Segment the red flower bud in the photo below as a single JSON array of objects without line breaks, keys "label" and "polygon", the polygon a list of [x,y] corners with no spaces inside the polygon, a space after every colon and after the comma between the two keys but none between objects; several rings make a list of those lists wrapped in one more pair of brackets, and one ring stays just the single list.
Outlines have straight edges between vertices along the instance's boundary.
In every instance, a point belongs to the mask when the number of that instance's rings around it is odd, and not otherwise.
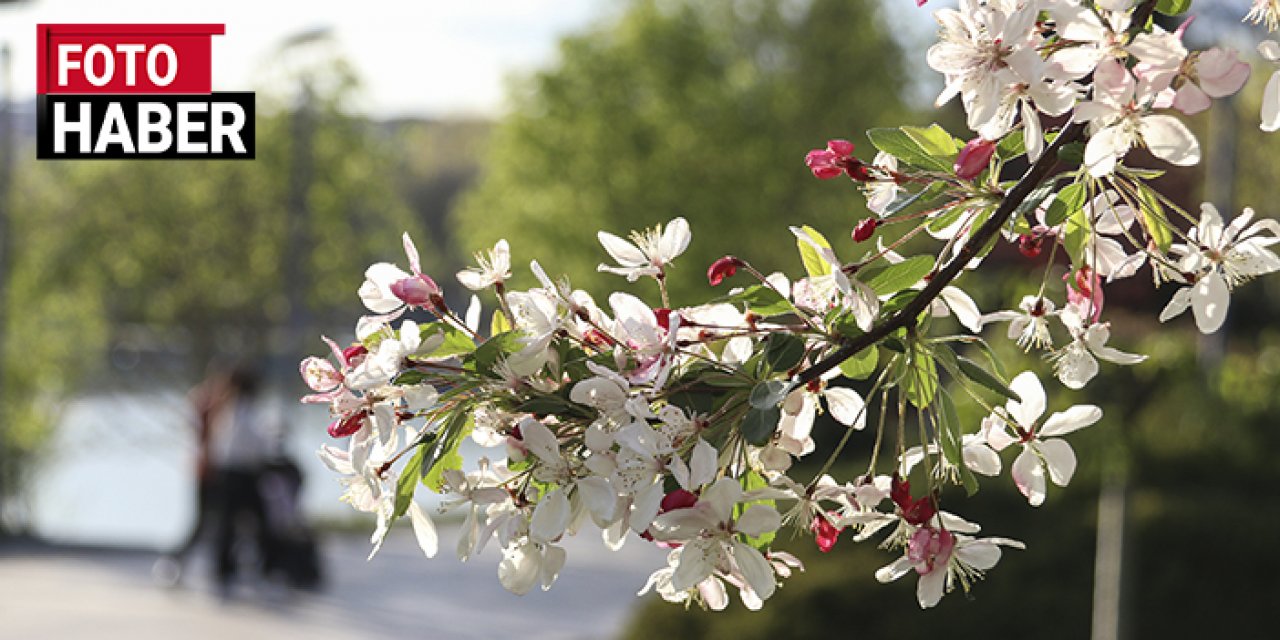
[{"label": "red flower bud", "polygon": [[863,242],[869,239],[873,236],[878,224],[878,220],[873,217],[868,217],[860,222],[855,228],[852,233],[852,239],[856,242]]},{"label": "red flower bud", "polygon": [[986,140],[980,136],[969,141],[960,152],[955,162],[954,169],[958,177],[965,180],[971,180],[977,177],[987,168],[991,158],[995,151],[996,145],[994,141]]},{"label": "red flower bud", "polygon": [[929,495],[918,498],[912,498],[909,481],[903,480],[895,473],[891,486],[890,498],[899,508],[905,521],[913,525],[920,526],[930,521],[937,512],[933,502]]},{"label": "red flower bud", "polygon": [[1036,258],[1041,254],[1043,246],[1044,237],[1031,234],[1024,234],[1019,237],[1019,250],[1026,258]]},{"label": "red flower bud", "polygon": [[352,367],[357,366],[361,360],[368,352],[367,348],[361,344],[353,344],[342,351],[343,360],[346,365]]},{"label": "red flower bud", "polygon": [[670,329],[670,322],[672,310],[668,308],[657,308],[653,310],[658,325],[663,329],[669,331]]},{"label": "red flower bud", "polygon": [[684,489],[675,489],[664,496],[660,504],[660,513],[665,513],[673,510],[693,507],[696,503],[698,499],[697,495]]},{"label": "red flower bud", "polygon": [[740,259],[733,256],[726,256],[716,260],[708,269],[707,276],[711,286],[717,286],[727,277],[733,276],[739,267],[745,266],[745,263]]},{"label": "red flower bud", "polygon": [[815,536],[815,541],[819,549],[825,553],[830,551],[836,544],[841,529],[834,526],[828,519],[821,514],[816,514],[810,528]]},{"label": "red flower bud", "polygon": [[856,159],[850,159],[846,165],[845,169],[851,179],[860,182],[870,182],[875,179],[870,173],[864,163]]},{"label": "red flower bud", "polygon": [[357,432],[363,426],[365,415],[363,411],[356,411],[346,416],[338,419],[329,425],[328,432],[331,437],[340,438],[349,436]]}]

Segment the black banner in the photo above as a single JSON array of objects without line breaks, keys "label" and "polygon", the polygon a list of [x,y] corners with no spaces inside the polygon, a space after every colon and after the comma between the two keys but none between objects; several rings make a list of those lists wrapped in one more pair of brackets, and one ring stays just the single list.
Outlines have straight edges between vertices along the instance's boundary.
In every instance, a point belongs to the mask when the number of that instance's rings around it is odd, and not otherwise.
[{"label": "black banner", "polygon": [[253,159],[255,155],[255,97],[253,92],[216,92],[204,95],[155,94],[75,95],[46,94],[38,96],[37,159]]}]

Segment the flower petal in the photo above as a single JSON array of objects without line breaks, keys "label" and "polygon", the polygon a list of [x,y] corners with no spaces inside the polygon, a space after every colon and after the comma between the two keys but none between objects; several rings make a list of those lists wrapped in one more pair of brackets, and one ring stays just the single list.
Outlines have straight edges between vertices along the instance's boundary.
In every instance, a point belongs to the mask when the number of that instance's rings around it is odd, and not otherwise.
[{"label": "flower petal", "polygon": [[1027,498],[1031,506],[1040,506],[1044,502],[1046,495],[1046,485],[1043,467],[1039,459],[1030,447],[1024,446],[1023,451],[1019,454],[1011,468],[1011,473],[1015,483],[1021,493]]},{"label": "flower petal", "polygon": [[1077,463],[1076,457],[1072,448],[1065,440],[1058,438],[1051,438],[1038,443],[1039,452],[1043,457],[1050,478],[1056,485],[1065,487],[1073,476]]},{"label": "flower petal", "polygon": [[687,490],[694,491],[703,486],[712,482],[715,478],[717,467],[717,450],[700,437],[693,450],[690,460],[688,486],[684,486]]},{"label": "flower petal", "polygon": [[411,501],[408,510],[416,539],[421,549],[428,558],[434,557],[438,551],[438,535],[432,520],[426,512],[420,507],[416,501]]},{"label": "flower petal", "polygon": [[567,555],[564,549],[558,546],[548,544],[545,548],[542,560],[540,564],[538,573],[543,591],[549,590],[557,578],[566,561]]},{"label": "flower petal", "polygon": [[1192,291],[1192,287],[1183,287],[1178,290],[1159,315],[1159,321],[1165,322],[1180,315],[1187,310],[1191,303]]},{"label": "flower petal", "polygon": [[589,476],[578,480],[576,485],[583,502],[597,525],[604,527],[614,520],[617,503],[617,494],[613,489],[608,480],[599,476]]},{"label": "flower petal", "polygon": [[901,577],[910,571],[912,567],[911,560],[904,555],[893,562],[878,570],[875,574],[876,579],[882,583],[886,583],[894,581]]},{"label": "flower petal", "polygon": [[539,578],[539,558],[532,544],[526,544],[503,550],[503,558],[499,565],[499,580],[503,587],[517,595],[523,595],[530,591]]},{"label": "flower petal", "polygon": [[1010,382],[1010,389],[1015,392],[1022,401],[1018,402],[1010,400],[1006,405],[1008,411],[1023,427],[1029,427],[1042,416],[1046,408],[1046,400],[1044,388],[1035,373],[1026,370],[1017,376]]},{"label": "flower petal", "polygon": [[1223,277],[1215,270],[1199,280],[1195,286],[1191,299],[1192,306],[1197,325],[1200,331],[1205,334],[1215,333],[1224,323],[1230,299],[1228,287]]},{"label": "flower petal", "polygon": [[721,547],[718,541],[708,538],[698,538],[681,547],[679,561],[672,576],[672,587],[678,591],[684,591],[696,586],[711,574],[721,554]]},{"label": "flower petal", "polygon": [[1264,90],[1261,111],[1261,130],[1265,132],[1272,132],[1280,130],[1280,70],[1271,76]]},{"label": "flower petal", "polygon": [[747,509],[738,519],[734,527],[735,531],[754,537],[760,536],[777,530],[781,525],[781,517],[775,508],[766,505],[756,504]]},{"label": "flower petal", "polygon": [[609,255],[623,267],[640,267],[648,264],[648,259],[638,247],[617,236],[601,230],[598,234],[598,240]]},{"label": "flower petal", "polygon": [[862,397],[852,389],[840,387],[830,387],[824,391],[823,395],[827,402],[828,410],[834,419],[845,426],[860,430],[866,427],[865,403]]},{"label": "flower petal", "polygon": [[734,558],[747,583],[761,600],[766,600],[773,595],[776,589],[776,580],[771,566],[758,550],[738,540],[734,540],[732,547]]},{"label": "flower petal", "polygon": [[568,525],[572,509],[570,502],[563,489],[558,488],[545,495],[535,508],[529,524],[529,537],[536,542],[551,542],[561,537]]},{"label": "flower petal", "polygon": [[1175,117],[1166,115],[1151,115],[1141,118],[1139,127],[1143,141],[1154,156],[1179,166],[1190,166],[1200,163],[1201,151],[1197,139],[1183,123]]},{"label": "flower petal", "polygon": [[954,286],[949,286],[942,289],[940,296],[953,313],[960,324],[974,333],[980,333],[982,325],[981,312],[972,298],[962,290]]},{"label": "flower petal", "polygon": [[1102,410],[1094,405],[1075,405],[1065,411],[1052,414],[1038,431],[1037,435],[1044,437],[1065,435],[1095,424],[1102,416]]},{"label": "flower petal", "polygon": [[687,221],[682,217],[677,217],[667,224],[659,242],[660,260],[665,264],[683,253],[690,243],[691,233]]},{"label": "flower petal", "polygon": [[942,566],[935,566],[933,570],[921,576],[917,585],[917,597],[922,610],[936,606],[945,592],[947,572],[946,568]]}]

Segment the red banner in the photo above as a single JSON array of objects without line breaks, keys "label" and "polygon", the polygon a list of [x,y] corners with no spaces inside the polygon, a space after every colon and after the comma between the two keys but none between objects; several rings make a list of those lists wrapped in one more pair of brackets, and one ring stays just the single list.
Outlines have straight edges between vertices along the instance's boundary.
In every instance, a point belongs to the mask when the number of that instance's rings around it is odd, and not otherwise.
[{"label": "red banner", "polygon": [[216,24],[39,24],[38,29],[38,67],[37,92],[41,94],[211,94],[211,37],[225,33],[225,25]]}]

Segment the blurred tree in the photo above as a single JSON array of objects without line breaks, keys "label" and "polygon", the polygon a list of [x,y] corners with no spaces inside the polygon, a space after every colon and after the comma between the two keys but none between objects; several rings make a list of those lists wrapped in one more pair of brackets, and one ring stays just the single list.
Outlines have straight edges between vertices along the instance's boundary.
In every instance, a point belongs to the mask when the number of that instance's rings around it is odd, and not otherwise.
[{"label": "blurred tree", "polygon": [[[297,109],[266,92],[259,92],[256,161],[28,162],[17,167],[13,207],[14,257],[7,307],[11,309],[4,366],[7,373],[2,405],[6,459],[0,461],[0,490],[11,493],[18,487],[22,471],[47,434],[56,400],[87,376],[110,372],[103,357],[108,346],[132,327],[143,327],[143,341],[161,342],[176,330],[186,356],[162,371],[142,372],[144,379],[190,380],[200,376],[213,356],[259,357],[277,354],[296,362],[304,345],[323,348],[316,335],[320,326],[344,326],[361,310],[355,294],[366,266],[374,261],[403,259],[398,237],[402,229],[421,236],[421,224],[398,190],[393,177],[399,161],[389,132],[364,118],[348,115],[346,104],[356,88],[355,79],[340,61],[329,62],[307,108],[313,121],[309,137],[310,176],[303,191],[306,246],[294,250],[300,261],[302,299],[313,323],[296,336],[284,328],[289,312],[285,278],[288,236],[286,230]],[[424,264],[436,267],[438,251],[423,237]],[[174,344],[150,344],[148,349],[172,352]]]},{"label": "blurred tree", "polygon": [[512,243],[516,265],[536,257],[552,274],[573,273],[575,285],[597,293],[621,281],[594,271],[606,256],[593,239],[598,228],[621,234],[685,215],[696,239],[670,275],[675,305],[690,299],[684,293],[707,286],[702,271],[718,256],[734,252],[765,269],[796,266],[786,226],[804,221],[839,239],[865,214],[859,199],[840,189],[815,189],[801,158],[810,147],[822,147],[829,136],[860,140],[864,129],[903,119],[899,91],[904,85],[900,52],[887,32],[875,0],[751,0],[674,1],[634,0],[618,19],[561,42],[559,64],[514,85],[512,111],[495,133],[480,182],[454,213],[461,243],[474,251],[506,236]]}]

